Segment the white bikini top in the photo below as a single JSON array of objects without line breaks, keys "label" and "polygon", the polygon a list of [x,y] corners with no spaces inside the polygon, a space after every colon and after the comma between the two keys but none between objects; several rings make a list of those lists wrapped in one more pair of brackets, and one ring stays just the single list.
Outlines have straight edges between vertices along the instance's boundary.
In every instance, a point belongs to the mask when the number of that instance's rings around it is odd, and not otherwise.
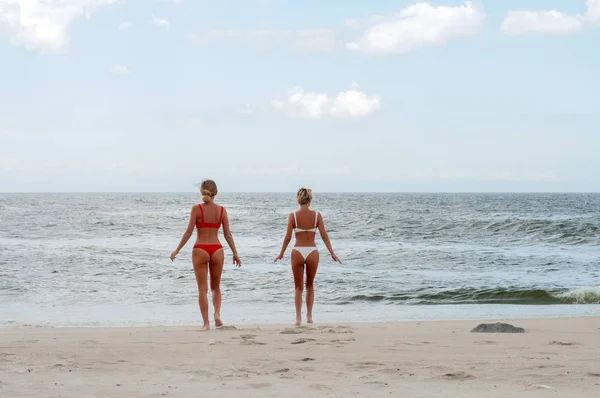
[{"label": "white bikini top", "polygon": [[297,221],[296,212],[292,213],[294,214],[294,221],[296,228],[295,226],[294,230],[296,233],[301,232],[312,232],[316,234],[317,230],[318,216],[319,213],[315,211],[315,219],[314,228],[312,229],[301,229],[297,227],[298,225]]}]

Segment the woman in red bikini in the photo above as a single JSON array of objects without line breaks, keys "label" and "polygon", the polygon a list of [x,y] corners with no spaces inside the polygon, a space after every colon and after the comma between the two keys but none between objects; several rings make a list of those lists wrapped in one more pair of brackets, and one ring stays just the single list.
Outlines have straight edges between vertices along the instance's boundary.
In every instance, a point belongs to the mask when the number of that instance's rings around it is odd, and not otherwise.
[{"label": "woman in red bikini", "polygon": [[301,317],[304,273],[306,269],[306,291],[307,323],[313,323],[312,314],[314,299],[314,288],[313,284],[319,263],[319,254],[315,242],[317,228],[333,260],[341,264],[340,260],[334,253],[320,213],[309,209],[312,199],[311,189],[300,188],[297,193],[297,201],[300,206],[299,210],[289,215],[286,235],[284,239],[281,251],[275,262],[282,259],[288,245],[292,238],[292,232],[295,231],[296,239],[291,256],[291,263],[295,286],[296,325],[300,326],[302,321]]},{"label": "woman in red bikini", "polygon": [[203,204],[199,204],[192,207],[188,226],[176,250],[172,252],[170,257],[173,262],[179,252],[185,245],[193,234],[194,226],[197,230],[197,238],[192,253],[192,260],[199,293],[199,305],[204,324],[201,330],[208,330],[210,326],[208,315],[208,300],[207,295],[208,291],[207,276],[210,271],[210,286],[213,300],[215,325],[220,328],[223,324],[220,318],[221,297],[220,282],[224,261],[224,255],[223,248],[218,239],[218,231],[222,224],[224,236],[233,254],[233,262],[237,267],[241,267],[241,261],[238,255],[230,229],[227,212],[223,207],[216,204],[213,199],[217,194],[217,184],[211,180],[204,180],[200,188],[202,195]]}]

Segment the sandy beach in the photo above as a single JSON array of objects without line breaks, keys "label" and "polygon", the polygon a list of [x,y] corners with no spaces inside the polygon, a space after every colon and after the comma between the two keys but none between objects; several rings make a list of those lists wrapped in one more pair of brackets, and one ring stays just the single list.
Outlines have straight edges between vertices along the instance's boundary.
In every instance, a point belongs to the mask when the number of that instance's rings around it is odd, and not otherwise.
[{"label": "sandy beach", "polygon": [[340,324],[316,324],[297,328],[286,325],[230,326],[201,333],[197,327],[89,328],[0,328],[0,397],[194,397],[206,394],[225,397],[242,396],[273,397],[320,396],[343,397],[362,396],[461,397],[465,396],[600,397],[600,317],[566,319],[544,319],[503,321],[526,329],[524,334],[470,333],[479,321]]}]

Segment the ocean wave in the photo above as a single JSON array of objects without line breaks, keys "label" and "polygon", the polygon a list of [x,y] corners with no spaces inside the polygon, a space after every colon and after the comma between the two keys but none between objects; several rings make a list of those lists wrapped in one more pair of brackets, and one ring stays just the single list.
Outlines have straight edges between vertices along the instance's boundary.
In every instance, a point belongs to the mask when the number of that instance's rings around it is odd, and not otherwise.
[{"label": "ocean wave", "polygon": [[574,219],[566,221],[564,220],[532,219],[508,218],[507,219],[488,222],[481,220],[474,221],[469,225],[470,229],[476,229],[484,231],[494,235],[508,235],[516,237],[528,237],[551,241],[558,243],[578,244],[579,243],[600,243],[600,228],[596,225],[592,223]]},{"label": "ocean wave", "polygon": [[557,294],[557,297],[562,301],[570,303],[579,304],[600,303],[600,286],[595,287],[588,287],[572,290],[567,291]]},{"label": "ocean wave", "polygon": [[509,304],[532,305],[573,304],[600,304],[600,286],[598,287],[586,287],[573,290],[563,289],[552,290],[534,289],[486,288],[487,289],[466,288],[447,290],[436,292],[411,292],[391,294],[377,294],[369,295],[365,294],[355,295],[348,298],[339,297],[339,301],[345,304],[362,301],[373,302],[390,302],[399,304],[422,305],[467,304]]}]

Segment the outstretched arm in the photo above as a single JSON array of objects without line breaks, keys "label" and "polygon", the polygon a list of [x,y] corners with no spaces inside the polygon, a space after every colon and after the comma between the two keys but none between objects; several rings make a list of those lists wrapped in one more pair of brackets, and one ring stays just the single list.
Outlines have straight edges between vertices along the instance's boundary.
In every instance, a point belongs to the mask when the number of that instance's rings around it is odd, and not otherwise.
[{"label": "outstretched arm", "polygon": [[278,262],[277,261],[282,259],[287,248],[287,247],[291,241],[292,237],[292,231],[294,226],[293,223],[293,214],[289,214],[288,221],[286,233],[282,246],[279,256],[276,258],[274,262]]},{"label": "outstretched arm", "polygon": [[224,236],[233,254],[233,263],[240,268],[241,264],[242,264],[237,252],[232,234],[230,228],[228,218],[227,210],[224,208],[223,221],[223,230]]},{"label": "outstretched arm", "polygon": [[320,234],[322,239],[331,255],[332,259],[337,262],[341,264],[343,264],[341,262],[334,252],[328,235],[325,228],[322,216],[319,212],[318,216],[318,220],[317,223]]},{"label": "outstretched arm", "polygon": [[170,257],[173,262],[179,252],[187,243],[193,233],[194,227],[196,223],[198,207],[197,206],[193,206],[190,213],[190,217],[187,229],[184,233],[178,246],[175,251],[172,252]]}]

